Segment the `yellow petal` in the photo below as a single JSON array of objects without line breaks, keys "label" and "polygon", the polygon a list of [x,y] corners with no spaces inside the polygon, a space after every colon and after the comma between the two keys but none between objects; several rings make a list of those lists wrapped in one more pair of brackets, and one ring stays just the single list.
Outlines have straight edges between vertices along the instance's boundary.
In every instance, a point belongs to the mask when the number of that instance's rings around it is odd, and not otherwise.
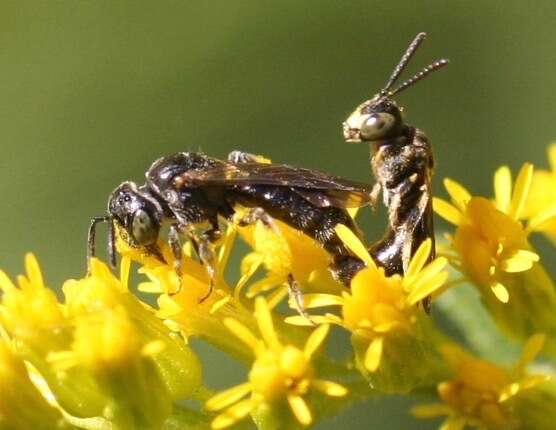
[{"label": "yellow petal", "polygon": [[211,426],[213,430],[219,430],[230,426],[234,424],[246,416],[250,413],[254,406],[254,401],[251,399],[247,399],[239,402],[218,416],[212,421]]},{"label": "yellow petal", "polygon": [[37,287],[41,288],[44,287],[44,282],[40,268],[37,260],[34,254],[28,252],[25,256],[25,264],[27,276],[29,280],[31,285],[36,288]]},{"label": "yellow petal", "polygon": [[375,337],[371,342],[365,354],[364,363],[366,369],[371,372],[375,372],[378,368],[380,364],[381,359],[383,350],[383,337]]},{"label": "yellow petal", "polygon": [[470,200],[471,196],[467,189],[457,182],[452,180],[446,177],[443,182],[443,183],[447,191],[450,196],[453,203],[461,212],[464,212],[468,201]]},{"label": "yellow petal", "polygon": [[236,320],[231,318],[226,318],[223,322],[228,329],[237,337],[248,346],[251,350],[256,351],[260,342],[250,330],[242,324]]},{"label": "yellow petal", "polygon": [[272,316],[268,307],[266,300],[262,297],[258,296],[255,301],[255,316],[262,336],[265,342],[269,347],[273,349],[277,349],[281,347],[281,345],[278,339],[273,325]]},{"label": "yellow petal", "polygon": [[226,294],[224,297],[216,301],[211,307],[209,313],[212,315],[216,313],[223,307],[233,299],[230,295]]},{"label": "yellow petal", "polygon": [[312,356],[318,349],[325,340],[330,328],[329,324],[323,324],[313,331],[307,340],[304,349],[304,354],[310,359]]},{"label": "yellow petal", "polygon": [[131,265],[131,261],[129,257],[123,257],[120,262],[120,280],[122,288],[127,291],[128,289],[128,285],[130,273]]},{"label": "yellow petal", "polygon": [[153,282],[142,282],[137,285],[137,290],[143,292],[143,293],[154,294],[159,294],[164,292],[161,287],[160,284]]},{"label": "yellow petal", "polygon": [[548,381],[552,378],[548,375],[532,375],[522,378],[520,381],[509,384],[503,388],[500,392],[498,401],[504,402],[506,401],[520,392],[529,389],[533,388]]},{"label": "yellow petal", "polygon": [[452,411],[450,407],[443,403],[432,403],[430,404],[423,404],[417,405],[411,408],[411,414],[416,417],[421,418],[431,418],[446,415],[450,415]]},{"label": "yellow petal", "polygon": [[516,220],[520,218],[522,210],[528,195],[533,173],[533,165],[529,163],[525,163],[522,167],[517,177],[513,194],[508,213],[509,216]]},{"label": "yellow petal", "polygon": [[535,387],[541,384],[548,382],[552,380],[552,376],[547,374],[540,374],[538,375],[530,375],[526,376],[519,381],[520,387],[520,391],[530,389]]},{"label": "yellow petal", "polygon": [[219,273],[223,273],[227,265],[233,246],[237,233],[236,229],[234,227],[231,223],[226,230],[222,246],[220,247],[218,256],[217,265]]},{"label": "yellow petal", "polygon": [[491,289],[494,294],[495,294],[496,298],[502,302],[503,303],[507,303],[509,300],[509,293],[505,286],[499,283],[494,283],[496,284],[491,285]]},{"label": "yellow petal", "polygon": [[407,298],[407,301],[410,306],[412,306],[421,301],[432,294],[443,285],[446,281],[449,275],[447,271],[445,271],[437,274],[421,284],[417,287],[411,291]]},{"label": "yellow petal", "polygon": [[250,382],[245,382],[247,383],[240,384],[223,391],[210,398],[206,403],[205,406],[207,410],[214,411],[219,410],[225,408],[241,399],[250,392],[252,388]]},{"label": "yellow petal", "polygon": [[494,177],[494,188],[495,200],[497,209],[507,214],[510,206],[511,198],[511,193],[512,185],[511,172],[508,166],[502,166],[496,170]]},{"label": "yellow petal", "polygon": [[303,301],[306,308],[315,308],[322,307],[339,305],[343,305],[345,300],[340,296],[329,294],[322,294],[318,293],[316,294],[308,294],[304,295]]},{"label": "yellow petal", "polygon": [[428,282],[428,280],[432,278],[442,271],[445,267],[449,261],[444,257],[437,258],[429,264],[414,277],[406,280],[405,276],[402,282],[405,290],[410,292],[421,287],[424,284]]},{"label": "yellow petal", "polygon": [[462,224],[464,218],[459,210],[451,204],[442,199],[434,197],[433,200],[433,208],[436,213],[447,221],[457,226]]},{"label": "yellow petal", "polygon": [[244,258],[242,262],[241,267],[242,274],[236,285],[234,289],[234,297],[237,301],[241,301],[241,292],[243,288],[247,282],[253,275],[261,265],[263,261],[263,256],[257,253],[251,253]]},{"label": "yellow petal", "polygon": [[339,237],[346,246],[349,249],[367,265],[367,267],[376,267],[376,265],[365,246],[357,236],[346,225],[340,224],[335,227],[335,230]]},{"label": "yellow petal", "polygon": [[542,230],[547,222],[553,221],[556,217],[556,205],[540,212],[533,216],[528,222],[526,230],[528,232]]},{"label": "yellow petal", "polygon": [[250,286],[248,291],[246,295],[247,298],[252,298],[262,292],[267,291],[274,288],[279,285],[283,284],[287,279],[282,275],[270,275],[254,283]]},{"label": "yellow petal", "polygon": [[331,397],[342,397],[348,394],[348,390],[344,386],[334,382],[323,380],[317,379],[312,381],[312,386],[316,389]]},{"label": "yellow petal", "polygon": [[287,399],[292,411],[297,419],[302,425],[307,426],[311,424],[312,420],[312,416],[307,404],[304,399],[300,396],[296,395],[288,395]]},{"label": "yellow petal", "polygon": [[514,273],[521,272],[528,270],[533,266],[533,263],[539,261],[539,257],[536,253],[526,250],[518,250],[508,258],[504,259],[501,263],[501,269],[506,272],[510,273]]},{"label": "yellow petal", "polygon": [[419,245],[419,247],[411,259],[410,263],[406,272],[403,278],[411,278],[417,274],[423,267],[427,262],[428,259],[431,252],[432,244],[432,240],[429,238]]},{"label": "yellow petal", "polygon": [[535,360],[536,356],[540,353],[545,344],[546,336],[541,333],[537,333],[528,338],[528,339],[523,347],[523,350],[519,360],[515,367],[516,371],[519,373],[523,373],[527,365]]}]

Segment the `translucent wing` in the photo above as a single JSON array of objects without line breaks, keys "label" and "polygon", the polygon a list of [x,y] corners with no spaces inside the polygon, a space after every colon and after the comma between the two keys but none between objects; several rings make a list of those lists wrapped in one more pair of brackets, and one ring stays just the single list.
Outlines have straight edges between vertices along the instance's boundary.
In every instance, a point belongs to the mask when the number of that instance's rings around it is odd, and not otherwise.
[{"label": "translucent wing", "polygon": [[193,187],[211,185],[269,185],[289,187],[309,201],[319,207],[333,206],[338,207],[360,207],[372,203],[371,193],[371,187],[366,184],[348,180],[309,169],[277,164],[249,163],[230,163],[222,162],[213,166],[197,170],[188,170],[174,179],[177,186]]}]

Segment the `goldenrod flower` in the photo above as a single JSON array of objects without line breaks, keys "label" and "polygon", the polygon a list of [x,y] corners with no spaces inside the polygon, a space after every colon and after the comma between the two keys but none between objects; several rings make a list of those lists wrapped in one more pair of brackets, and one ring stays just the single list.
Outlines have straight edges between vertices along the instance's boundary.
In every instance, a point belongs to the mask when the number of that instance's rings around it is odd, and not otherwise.
[{"label": "goldenrod flower", "polygon": [[258,297],[255,302],[255,314],[262,339],[257,338],[250,330],[234,319],[225,320],[226,327],[235,335],[256,355],[249,374],[249,381],[224,391],[207,400],[206,408],[212,411],[225,410],[212,421],[212,429],[221,429],[232,425],[251,413],[256,414],[258,410],[267,408],[286,401],[296,418],[302,425],[310,425],[313,420],[312,414],[304,397],[313,389],[333,397],[340,397],[346,395],[347,391],[343,386],[336,383],[315,378],[315,370],[311,362],[314,355],[324,341],[329,329],[329,325],[322,325],[311,333],[303,349],[290,344],[283,344],[279,339],[275,330],[268,304],[264,298]]},{"label": "goldenrod flower", "polygon": [[474,197],[461,185],[449,179],[444,179],[444,184],[451,198],[452,204],[438,198],[434,198],[434,210],[444,218],[458,227],[452,239],[452,245],[458,254],[460,261],[456,260],[456,266],[465,272],[475,283],[490,289],[499,300],[505,303],[509,301],[510,294],[504,282],[505,275],[528,271],[539,258],[538,254],[533,251],[527,240],[528,231],[520,221],[525,201],[527,197],[533,173],[533,166],[527,163],[521,168],[512,193],[511,175],[509,169],[505,166],[498,169],[494,176],[495,200],[491,201],[481,197]]},{"label": "goldenrod flower", "polygon": [[247,297],[251,298],[262,292],[274,290],[269,299],[269,303],[272,307],[287,295],[287,282],[289,274],[303,286],[304,290],[338,290],[342,287],[332,277],[328,268],[332,260],[330,254],[317,242],[300,231],[292,228],[278,220],[274,220],[272,228],[259,221],[250,226],[237,228],[241,236],[254,250],[243,258],[241,267],[242,278],[236,287],[241,289],[256,270],[262,266],[268,271],[267,275],[249,286]]},{"label": "goldenrod flower", "polygon": [[31,381],[27,372],[24,362],[17,357],[6,343],[0,339],[0,428],[14,430],[50,430],[58,428],[73,429],[74,427],[65,423],[60,412],[55,408],[48,404]]},{"label": "goldenrod flower", "polygon": [[520,221],[533,174],[533,167],[526,163],[521,169],[512,188],[510,169],[501,166],[496,172],[494,178],[495,199],[491,201],[485,198],[472,196],[463,186],[447,178],[444,182],[452,203],[435,198],[434,207],[437,213],[457,226],[454,236],[448,236],[457,255],[451,257],[452,265],[462,272],[481,292],[482,300],[498,325],[508,334],[519,339],[525,339],[537,332],[547,333],[547,350],[556,355],[556,315],[554,311],[556,304],[555,286],[539,261],[539,257],[528,242],[528,235],[539,219],[545,218],[545,214],[532,218],[525,227]]},{"label": "goldenrod flower", "polygon": [[[352,281],[350,291],[344,291],[341,295],[319,294],[305,294],[305,305],[307,309],[331,306],[341,306],[341,316],[329,313],[322,316],[315,315],[310,317],[313,322],[338,324],[350,331],[356,351],[356,357],[364,370],[375,374],[381,365],[385,349],[385,343],[389,343],[389,358],[397,356],[396,362],[403,357],[403,362],[397,371],[398,375],[404,372],[400,371],[412,361],[400,351],[392,352],[392,347],[406,349],[406,353],[415,348],[414,354],[421,355],[423,347],[416,339],[421,337],[418,316],[422,311],[418,305],[422,300],[438,291],[449,275],[444,269],[448,261],[443,256],[426,264],[431,251],[431,240],[424,241],[412,258],[405,276],[396,275],[386,276],[383,269],[377,267],[360,240],[342,225],[337,230],[348,247],[367,263],[367,268],[359,272]],[[287,318],[288,322],[300,325],[311,324],[305,317],[295,316]],[[404,382],[398,381],[390,389],[394,391],[402,391],[407,388]]]},{"label": "goldenrod flower", "polygon": [[533,390],[549,380],[550,376],[542,374],[528,375],[525,371],[526,366],[533,361],[543,346],[544,336],[539,334],[533,336],[526,342],[521,358],[510,372],[490,362],[475,357],[453,345],[447,345],[442,348],[443,354],[455,373],[453,378],[438,385],[438,393],[443,403],[420,405],[413,408],[412,413],[416,416],[424,418],[447,415],[447,419],[442,426],[442,430],[461,430],[467,425],[480,428],[497,429],[533,428],[541,430],[531,424],[536,420],[533,415],[546,413],[541,404],[537,403],[538,410],[524,411],[519,402],[527,402],[528,390]]},{"label": "goldenrod flower", "polygon": [[548,159],[551,170],[544,170],[536,169],[533,175],[529,195],[525,203],[523,217],[529,219],[529,230],[544,232],[556,245],[556,143],[552,143],[548,148]]},{"label": "goldenrod flower", "polygon": [[[78,280],[68,280],[63,287],[65,303],[58,303],[53,292],[45,287],[36,258],[29,253],[26,257],[27,276],[18,276],[19,287],[15,286],[4,273],[0,271],[0,287],[3,291],[0,309],[1,334],[12,339],[19,354],[28,361],[33,371],[33,378],[40,383],[41,390],[72,424],[82,420],[108,419],[120,428],[150,428],[161,424],[170,413],[173,399],[188,398],[199,387],[201,380],[200,362],[183,341],[178,342],[150,308],[131,295],[128,289],[129,259],[122,259],[120,278],[115,277],[105,264],[96,259],[91,260],[91,276]],[[145,413],[152,406],[152,411]]]}]

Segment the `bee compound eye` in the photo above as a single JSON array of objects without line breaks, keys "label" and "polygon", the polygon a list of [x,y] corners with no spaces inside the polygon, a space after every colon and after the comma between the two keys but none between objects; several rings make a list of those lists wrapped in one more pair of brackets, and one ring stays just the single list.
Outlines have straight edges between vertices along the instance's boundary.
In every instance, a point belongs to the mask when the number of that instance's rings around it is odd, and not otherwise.
[{"label": "bee compound eye", "polygon": [[138,245],[147,245],[155,242],[158,235],[157,223],[153,219],[146,210],[140,209],[134,213],[131,227],[131,231],[133,238]]},{"label": "bee compound eye", "polygon": [[360,135],[363,140],[374,140],[379,139],[385,136],[391,129],[395,122],[395,118],[393,115],[386,113],[374,113],[370,115],[365,119],[360,128]]}]

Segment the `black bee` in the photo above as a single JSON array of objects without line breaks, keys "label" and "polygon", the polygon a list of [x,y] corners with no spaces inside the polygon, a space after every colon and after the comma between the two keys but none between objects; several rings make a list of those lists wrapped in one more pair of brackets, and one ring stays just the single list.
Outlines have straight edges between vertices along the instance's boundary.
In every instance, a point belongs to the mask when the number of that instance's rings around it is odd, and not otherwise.
[{"label": "black bee", "polygon": [[388,274],[403,274],[407,269],[410,259],[421,243],[429,237],[433,242],[433,250],[429,258],[434,259],[434,240],[431,183],[434,160],[432,151],[426,135],[416,127],[404,123],[401,109],[391,97],[449,63],[444,58],[434,62],[393,90],[391,88],[425,37],[426,33],[420,33],[415,37],[391,75],[385,87],[377,94],[357,107],[343,124],[343,132],[346,142],[369,142],[372,146],[371,166],[377,182],[372,190],[373,200],[377,199],[381,190],[383,194],[383,201],[388,211],[389,225],[383,238],[371,246],[370,251],[375,260],[384,267]]},{"label": "black bee", "polygon": [[[345,208],[368,205],[372,199],[370,186],[307,169],[263,162],[261,157],[237,151],[229,154],[227,162],[200,153],[182,152],[156,160],[146,173],[146,183],[139,186],[132,182],[124,182],[113,191],[108,200],[108,214],[91,220],[88,238],[88,258],[95,253],[95,227],[98,222],[109,222],[109,252],[111,264],[115,265],[114,237],[116,229],[125,242],[163,260],[156,243],[163,223],[169,226],[168,241],[175,257],[177,273],[181,274],[181,248],[180,239],[183,235],[191,240],[201,261],[207,269],[211,283],[214,275],[212,244],[221,236],[220,220],[232,221],[238,205],[251,210],[241,219],[240,224],[247,224],[260,220],[268,226],[272,226],[272,220],[277,219],[318,241],[332,256],[331,271],[336,278],[347,285],[354,274],[365,264],[349,251],[337,235],[334,228],[342,223],[359,235],[359,231]],[[290,289],[298,305],[302,308],[299,292],[290,278]]]}]

